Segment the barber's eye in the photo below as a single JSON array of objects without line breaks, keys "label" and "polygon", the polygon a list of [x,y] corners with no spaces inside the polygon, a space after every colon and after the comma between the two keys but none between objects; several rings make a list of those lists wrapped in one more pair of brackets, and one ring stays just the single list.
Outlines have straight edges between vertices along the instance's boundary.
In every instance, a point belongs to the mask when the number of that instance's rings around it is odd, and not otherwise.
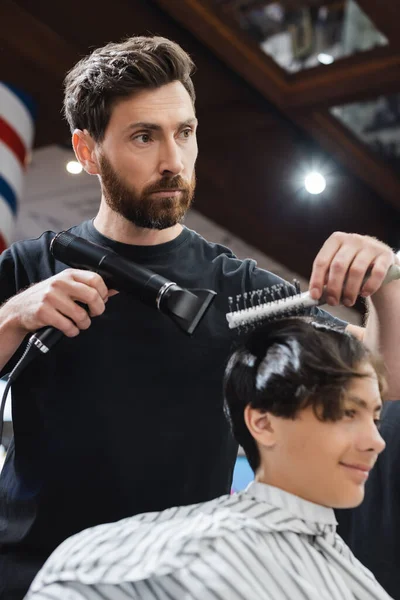
[{"label": "barber's eye", "polygon": [[379,429],[380,429],[382,423],[382,419],[378,418],[376,418],[375,420],[374,418],[374,423],[378,430]]},{"label": "barber's eye", "polygon": [[133,138],[133,140],[138,141],[142,143],[147,144],[150,140],[151,142],[151,137],[149,134],[145,133],[137,135],[136,134]]}]

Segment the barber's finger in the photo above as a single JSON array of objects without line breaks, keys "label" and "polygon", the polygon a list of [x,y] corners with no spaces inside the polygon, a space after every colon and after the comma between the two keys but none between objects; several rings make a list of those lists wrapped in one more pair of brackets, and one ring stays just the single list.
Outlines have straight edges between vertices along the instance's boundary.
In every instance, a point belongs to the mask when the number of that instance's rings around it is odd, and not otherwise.
[{"label": "barber's finger", "polygon": [[72,278],[76,281],[82,283],[93,288],[97,290],[101,298],[106,299],[108,296],[108,289],[104,281],[100,275],[91,271],[73,269],[71,270]]},{"label": "barber's finger", "polygon": [[333,305],[340,304],[346,279],[348,275],[349,269],[356,256],[356,252],[354,248],[346,246],[342,246],[332,259],[330,266],[328,279],[327,280],[325,292],[328,304]]},{"label": "barber's finger", "polygon": [[87,329],[91,322],[86,310],[63,293],[61,289],[56,289],[47,295],[46,300],[42,302],[37,311],[37,317],[46,325],[51,325],[62,331],[69,337],[76,335],[81,329]]},{"label": "barber's finger", "polygon": [[76,337],[80,333],[81,329],[70,319],[65,316],[59,312],[54,311],[54,315],[52,317],[48,322],[48,325],[52,326],[61,331],[68,337]]},{"label": "barber's finger", "polygon": [[312,298],[317,299],[321,297],[323,291],[323,287],[329,277],[330,266],[333,258],[338,251],[342,244],[342,241],[334,233],[324,244],[318,253],[313,263],[313,266],[309,286],[310,293]]},{"label": "barber's finger", "polygon": [[353,306],[359,295],[365,279],[370,276],[372,267],[376,258],[370,249],[364,249],[355,255],[354,259],[349,268],[347,274],[342,293],[342,303],[346,306]]},{"label": "barber's finger", "polygon": [[394,262],[394,255],[387,252],[384,252],[376,258],[372,267],[371,273],[369,277],[365,283],[362,287],[361,291],[361,295],[365,297],[374,294],[381,286],[386,276],[387,272],[390,267]]},{"label": "barber's finger", "polygon": [[98,291],[104,302],[106,302],[111,297],[119,293],[119,291],[114,289],[108,289],[104,281],[101,276],[95,273],[88,271],[80,271],[79,277],[79,281],[82,281],[88,285],[92,286]]},{"label": "barber's finger", "polygon": [[89,316],[93,317],[101,315],[105,309],[105,303],[108,299],[108,292],[104,300],[97,288],[77,281],[76,281],[71,284],[69,292],[70,297],[75,301],[78,301],[88,306]]}]

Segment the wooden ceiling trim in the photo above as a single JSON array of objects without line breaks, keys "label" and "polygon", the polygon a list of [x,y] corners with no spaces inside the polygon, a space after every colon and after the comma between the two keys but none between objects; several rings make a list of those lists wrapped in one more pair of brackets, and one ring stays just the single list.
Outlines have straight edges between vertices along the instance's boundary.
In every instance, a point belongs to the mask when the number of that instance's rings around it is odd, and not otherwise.
[{"label": "wooden ceiling trim", "polygon": [[285,97],[284,104],[287,108],[293,109],[298,108],[311,110],[353,102],[362,99],[373,98],[386,93],[392,93],[400,90],[400,54],[394,54],[387,48],[380,48],[366,53],[361,53],[353,57],[339,61],[332,65],[310,69],[292,78],[292,92]]},{"label": "wooden ceiling trim", "polygon": [[0,5],[0,40],[31,62],[37,64],[56,80],[63,79],[65,73],[80,56],[75,50],[51,29],[36,19],[12,0],[1,0]]},{"label": "wooden ceiling trim", "polygon": [[400,54],[393,55],[392,47],[384,47],[343,59],[332,65],[309,69],[293,75],[287,73],[280,67],[253,42],[230,20],[223,21],[208,0],[155,0],[162,8],[203,41],[268,99],[282,107],[315,110],[359,100],[363,96],[374,97],[386,91],[390,93],[400,90]]}]

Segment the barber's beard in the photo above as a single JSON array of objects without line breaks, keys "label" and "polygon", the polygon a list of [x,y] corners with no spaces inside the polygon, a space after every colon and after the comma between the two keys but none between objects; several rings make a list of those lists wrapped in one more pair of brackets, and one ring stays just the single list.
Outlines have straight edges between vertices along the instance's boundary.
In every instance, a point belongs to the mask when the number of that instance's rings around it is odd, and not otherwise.
[{"label": "barber's beard", "polygon": [[[196,184],[195,173],[190,183],[186,181],[179,175],[171,178],[163,177],[156,183],[148,186],[139,194],[131,187],[127,186],[104,155],[101,155],[100,162],[102,189],[106,202],[111,209],[138,227],[161,230],[171,227],[181,222],[192,202]],[[159,191],[178,188],[183,191],[177,196],[153,198],[149,194]]]}]

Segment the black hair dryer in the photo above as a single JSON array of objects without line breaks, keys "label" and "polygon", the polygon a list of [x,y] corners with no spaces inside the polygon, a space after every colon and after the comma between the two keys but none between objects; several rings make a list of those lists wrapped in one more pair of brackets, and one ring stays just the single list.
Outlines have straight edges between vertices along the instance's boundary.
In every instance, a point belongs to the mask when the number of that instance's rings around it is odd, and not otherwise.
[{"label": "black hair dryer", "polygon": [[183,289],[175,283],[153,272],[138,264],[121,257],[109,249],[63,231],[56,235],[51,242],[50,248],[51,252],[56,259],[74,268],[92,270],[102,276],[109,288],[132,294],[145,303],[168,315],[179,328],[189,335],[193,333],[216,296],[216,292],[206,289]]}]

